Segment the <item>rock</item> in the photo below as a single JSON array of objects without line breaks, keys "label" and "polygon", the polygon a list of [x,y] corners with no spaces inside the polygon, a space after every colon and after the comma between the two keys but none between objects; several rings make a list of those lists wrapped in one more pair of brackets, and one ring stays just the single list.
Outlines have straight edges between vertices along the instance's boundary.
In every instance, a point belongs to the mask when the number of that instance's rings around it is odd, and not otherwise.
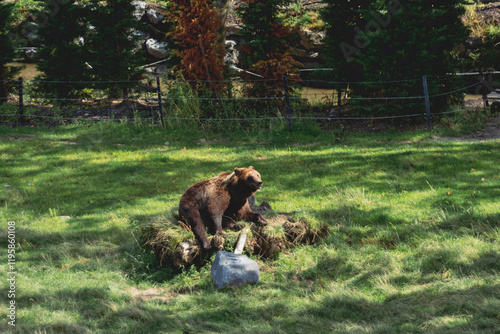
[{"label": "rock", "polygon": [[[146,72],[147,75],[157,77],[155,76],[162,75],[168,70],[168,69],[166,65],[157,65],[159,66],[149,67],[145,68]],[[155,91],[156,93],[156,88],[152,91]]]},{"label": "rock", "polygon": [[167,47],[168,47],[168,43],[164,42],[160,42],[155,39],[151,38],[149,38],[146,42],[145,44],[147,52],[151,55],[156,58],[161,59],[167,58],[168,54]]},{"label": "rock", "polygon": [[146,13],[146,14],[148,21],[154,24],[156,24],[162,21],[164,17],[165,16],[163,16],[155,10],[153,9],[149,9]]},{"label": "rock", "polygon": [[142,50],[143,46],[144,45],[146,40],[150,38],[149,34],[143,31],[137,30],[135,30],[135,29],[131,31],[129,38],[129,40],[133,40],[135,43],[135,47],[136,51]]},{"label": "rock", "polygon": [[36,47],[24,47],[20,49],[23,50],[26,57],[27,58],[33,60],[38,60],[38,48]]},{"label": "rock", "polygon": [[236,47],[237,43],[233,40],[226,40],[225,43],[225,47],[226,53],[224,57],[224,62],[229,65],[237,65],[238,63],[239,52]]},{"label": "rock", "polygon": [[325,31],[315,32],[311,31],[307,29],[302,29],[304,30],[300,30],[300,44],[307,50],[315,49],[324,46],[324,42],[323,41],[326,35]]},{"label": "rock", "polygon": [[215,259],[212,264],[211,271],[212,278],[218,289],[221,289],[230,286],[240,286],[252,283],[256,283],[259,281],[260,271],[257,263],[244,255],[231,253],[224,251],[219,251],[216,255]]},{"label": "rock", "polygon": [[226,37],[234,35],[239,35],[241,30],[241,26],[236,24],[227,24],[225,28],[225,33]]},{"label": "rock", "polygon": [[132,3],[135,7],[135,9],[133,13],[134,17],[138,18],[137,19],[137,20],[141,20],[142,16],[145,14],[146,10],[146,2],[144,1],[133,1]]}]

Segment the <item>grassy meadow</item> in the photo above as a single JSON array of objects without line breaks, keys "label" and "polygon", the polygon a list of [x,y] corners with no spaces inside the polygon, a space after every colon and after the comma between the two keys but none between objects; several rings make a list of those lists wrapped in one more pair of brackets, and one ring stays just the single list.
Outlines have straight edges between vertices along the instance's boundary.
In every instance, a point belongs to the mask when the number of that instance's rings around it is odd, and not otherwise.
[{"label": "grassy meadow", "polygon": [[[0,283],[0,333],[451,333],[500,333],[500,140],[477,142],[437,141],[427,132],[340,135],[305,126],[290,133],[286,130],[238,131],[234,135],[202,132],[197,126],[188,126],[182,131],[140,125],[103,123],[95,125],[74,125],[52,128],[0,127],[0,172],[1,272],[7,274],[8,222],[15,222],[16,316],[15,328],[8,324],[9,285],[3,273]],[[315,245],[302,246],[268,259],[253,257],[260,264],[261,278],[257,285],[217,290],[210,277],[210,257],[201,268],[190,267],[180,272],[159,265],[153,254],[141,245],[142,227],[171,218],[185,189],[196,182],[234,168],[252,165],[261,173],[264,183],[256,201],[267,200],[276,211],[297,212],[307,218],[328,224],[331,235]]]}]

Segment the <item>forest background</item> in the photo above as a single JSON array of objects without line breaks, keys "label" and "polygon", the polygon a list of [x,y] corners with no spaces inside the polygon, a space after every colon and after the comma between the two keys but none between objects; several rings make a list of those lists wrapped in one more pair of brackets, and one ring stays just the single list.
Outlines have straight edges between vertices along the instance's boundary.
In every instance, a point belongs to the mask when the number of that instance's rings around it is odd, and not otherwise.
[{"label": "forest background", "polygon": [[[422,111],[423,103],[412,98],[422,96],[422,76],[428,76],[428,93],[434,97],[430,102],[432,110],[443,112],[463,103],[464,87],[470,87],[470,81],[451,75],[458,72],[498,68],[500,31],[496,15],[488,18],[482,11],[489,5],[496,14],[496,4],[471,3],[462,0],[446,1],[407,1],[403,4],[395,0],[317,1],[274,0],[270,1],[179,1],[145,1],[146,8],[155,8],[161,11],[162,40],[170,51],[165,60],[168,68],[163,78],[180,80],[175,93],[182,91],[187,97],[222,98],[234,95],[234,79],[242,81],[242,96],[267,99],[283,96],[283,79],[285,75],[297,86],[318,84],[337,91],[328,102],[335,102],[339,113],[365,117],[396,116]],[[33,87],[34,91],[60,104],[90,97],[92,89],[100,89],[106,97],[127,99],[144,77],[147,62],[139,34],[146,26],[136,14],[138,2],[120,0],[106,1],[89,0],[77,1],[3,1],[0,19],[2,53],[0,57],[1,103],[17,86],[11,80],[16,78],[16,69],[5,65],[21,58],[19,45],[38,44],[37,66],[41,73]],[[298,72],[305,67],[296,47],[304,31],[323,33],[318,47],[316,67],[330,69],[325,71]],[[240,39],[237,48],[239,56],[237,67],[227,62],[225,48],[227,16],[237,23]],[[214,117],[217,106],[202,105],[182,113],[184,117]],[[275,116],[279,108],[263,108],[257,103],[246,102],[245,108],[262,111],[263,116]],[[488,85],[477,85],[472,88],[477,95],[494,88],[494,82]],[[24,37],[27,31],[36,34],[31,40]]]}]

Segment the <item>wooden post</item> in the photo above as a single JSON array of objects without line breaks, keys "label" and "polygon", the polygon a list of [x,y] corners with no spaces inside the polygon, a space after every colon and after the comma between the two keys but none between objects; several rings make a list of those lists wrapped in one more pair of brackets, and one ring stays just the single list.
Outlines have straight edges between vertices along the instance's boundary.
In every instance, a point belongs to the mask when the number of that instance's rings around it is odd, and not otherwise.
[{"label": "wooden post", "polygon": [[427,78],[425,74],[422,78],[423,80],[423,84],[425,100],[426,111],[427,119],[427,128],[429,132],[431,128],[430,109],[430,104],[428,90]]},{"label": "wooden post", "polygon": [[162,107],[161,88],[160,80],[159,76],[156,77],[157,87],[157,91],[159,110],[161,126],[163,127],[164,126],[163,117]]},{"label": "wooden post", "polygon": [[287,112],[287,117],[289,126],[289,130],[292,131],[293,127],[291,115],[291,110],[289,98],[288,85],[288,80],[286,74],[283,78],[284,86],[285,100]]},{"label": "wooden post", "polygon": [[246,242],[248,231],[249,233],[249,228],[245,228],[241,233],[240,235],[234,251],[234,254],[242,254]]}]

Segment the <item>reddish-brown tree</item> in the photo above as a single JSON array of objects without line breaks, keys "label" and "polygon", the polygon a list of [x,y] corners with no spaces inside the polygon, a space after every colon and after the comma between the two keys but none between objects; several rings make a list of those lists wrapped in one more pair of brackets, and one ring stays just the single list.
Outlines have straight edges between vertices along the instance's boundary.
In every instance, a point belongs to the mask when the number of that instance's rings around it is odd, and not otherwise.
[{"label": "reddish-brown tree", "polygon": [[224,53],[224,47],[218,38],[217,31],[221,23],[219,15],[213,6],[213,1],[207,0],[174,0],[171,5],[172,7],[171,17],[176,23],[176,27],[172,33],[173,37],[176,39],[180,49],[176,55],[181,59],[179,67],[185,80],[187,80],[192,88],[199,92],[213,96],[221,96],[225,90],[226,83],[223,82],[226,72],[226,68],[223,61]]}]

